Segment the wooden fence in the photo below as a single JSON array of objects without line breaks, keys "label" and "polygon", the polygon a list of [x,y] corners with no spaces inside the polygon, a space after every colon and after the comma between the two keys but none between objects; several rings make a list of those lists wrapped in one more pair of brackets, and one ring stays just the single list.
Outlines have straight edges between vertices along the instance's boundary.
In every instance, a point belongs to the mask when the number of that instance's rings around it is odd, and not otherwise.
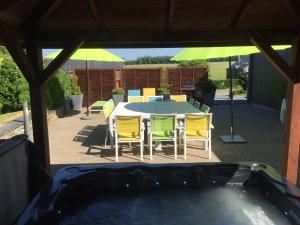
[{"label": "wooden fence", "polygon": [[[74,69],[72,73],[78,76],[78,84],[84,96],[83,103],[85,107],[87,103],[87,100],[89,105],[98,100],[106,100],[110,98],[111,98],[111,93],[112,89],[116,87],[116,70],[114,69],[89,69],[88,71],[88,75],[86,75],[86,70],[84,69]],[[89,81],[87,86],[87,76]],[[89,95],[87,95],[88,91],[89,89]],[[86,97],[89,96],[88,98]]]},{"label": "wooden fence", "polygon": [[[125,90],[132,89],[138,89],[142,90],[144,88],[160,88],[161,82],[163,79],[163,69],[161,68],[136,68],[120,69],[120,71],[116,71],[115,69],[88,69],[88,76],[85,69],[74,69],[72,73],[78,76],[78,83],[84,96],[83,106],[86,106],[87,100],[89,105],[98,100],[106,100],[111,98],[111,92],[113,88],[120,87],[124,88]],[[165,71],[165,78],[171,86],[171,94],[185,94],[190,95],[195,89],[196,84],[202,77],[207,76],[207,68],[169,68],[167,67]],[[87,76],[89,81],[87,86]]]},{"label": "wooden fence", "polygon": [[208,71],[207,68],[199,68],[195,67],[191,68],[168,68],[167,66],[166,71],[166,78],[168,82],[169,85],[171,85],[170,90],[171,90],[171,94],[187,94],[187,92],[195,91],[196,83],[203,77],[208,75]]},{"label": "wooden fence", "polygon": [[162,68],[130,68],[128,69],[121,69],[120,71],[120,75],[121,85],[125,90],[132,89],[138,89],[143,90],[141,89],[149,87],[152,88],[159,88],[162,80]]}]

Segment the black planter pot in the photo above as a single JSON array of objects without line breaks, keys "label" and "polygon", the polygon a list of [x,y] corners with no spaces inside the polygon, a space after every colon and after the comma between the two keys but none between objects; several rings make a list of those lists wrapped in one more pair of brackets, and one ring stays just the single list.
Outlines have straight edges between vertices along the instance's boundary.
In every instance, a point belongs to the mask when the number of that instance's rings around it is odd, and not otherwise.
[{"label": "black planter pot", "polygon": [[171,101],[170,95],[168,94],[164,95],[163,96],[163,101]]},{"label": "black planter pot", "polygon": [[113,94],[112,97],[113,97],[113,101],[116,107],[118,104],[118,103],[123,102],[124,102],[124,94]]}]

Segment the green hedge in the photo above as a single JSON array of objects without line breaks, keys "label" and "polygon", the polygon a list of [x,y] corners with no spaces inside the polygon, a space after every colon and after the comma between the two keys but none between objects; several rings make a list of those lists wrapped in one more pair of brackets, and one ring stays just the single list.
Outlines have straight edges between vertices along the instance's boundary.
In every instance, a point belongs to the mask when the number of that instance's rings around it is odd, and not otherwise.
[{"label": "green hedge", "polygon": [[71,79],[70,75],[61,70],[59,71],[58,71],[56,75],[47,83],[45,93],[48,108],[53,109],[62,106],[69,97],[71,94],[72,89],[71,88]]},{"label": "green hedge", "polygon": [[[213,80],[213,82],[215,85],[217,89],[226,89],[230,87],[230,80]],[[237,79],[233,79],[233,87],[236,87],[240,85],[239,82],[239,80]]]},{"label": "green hedge", "polygon": [[25,101],[29,102],[30,100],[28,88],[28,84],[26,80],[17,66],[13,60],[7,52],[5,48],[1,47],[0,52],[1,61],[0,68],[0,113],[10,112],[22,109],[22,103]]},{"label": "green hedge", "polygon": [[[23,102],[26,101],[30,103],[29,87],[27,82],[23,75],[7,51],[5,47],[0,47],[0,113],[12,112],[13,111],[21,110]],[[48,108],[56,108],[63,105],[66,99],[68,99],[71,94],[71,80],[70,75],[60,70],[48,83],[45,90],[45,95],[47,103]]]}]

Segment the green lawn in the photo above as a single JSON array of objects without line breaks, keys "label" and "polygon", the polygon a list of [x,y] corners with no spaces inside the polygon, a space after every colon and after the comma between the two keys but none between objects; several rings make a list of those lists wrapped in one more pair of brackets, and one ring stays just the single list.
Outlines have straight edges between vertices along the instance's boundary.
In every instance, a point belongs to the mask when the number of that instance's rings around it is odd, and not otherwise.
[{"label": "green lawn", "polygon": [[143,64],[129,65],[125,65],[125,68],[148,68],[163,67],[163,68],[167,66],[168,67],[176,67],[179,65],[175,63],[176,64]]},{"label": "green lawn", "polygon": [[[209,75],[210,79],[215,80],[225,80],[226,78],[226,68],[228,68],[228,63],[227,61],[225,62],[209,62]],[[163,67],[163,77],[165,73],[165,67],[176,67],[179,65],[177,64],[139,64],[135,65],[126,65],[125,68],[148,68]]]},{"label": "green lawn", "polygon": [[210,79],[215,80],[225,80],[226,78],[226,68],[228,68],[228,63],[227,61],[225,62],[209,62],[209,75]]},{"label": "green lawn", "polygon": [[0,124],[3,123],[8,122],[8,121],[16,118],[17,117],[22,116],[22,111],[18,111],[16,112],[12,112],[1,114],[0,115]]}]

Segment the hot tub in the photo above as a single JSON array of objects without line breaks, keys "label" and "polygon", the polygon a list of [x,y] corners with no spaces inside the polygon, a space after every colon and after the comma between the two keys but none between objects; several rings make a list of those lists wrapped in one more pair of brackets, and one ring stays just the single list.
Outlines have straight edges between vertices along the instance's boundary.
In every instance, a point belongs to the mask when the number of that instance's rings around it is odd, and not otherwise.
[{"label": "hot tub", "polygon": [[18,225],[41,224],[59,224],[63,225],[88,224],[114,224],[119,225],[123,224],[138,225],[142,224],[193,225],[197,224],[210,225],[277,225],[300,224],[300,197],[299,190],[293,186],[286,183],[272,168],[265,165],[248,163],[242,164],[220,164],[178,164],[156,165],[125,165],[68,167],[58,171],[53,178],[53,182],[38,194],[25,210],[18,221]]}]

